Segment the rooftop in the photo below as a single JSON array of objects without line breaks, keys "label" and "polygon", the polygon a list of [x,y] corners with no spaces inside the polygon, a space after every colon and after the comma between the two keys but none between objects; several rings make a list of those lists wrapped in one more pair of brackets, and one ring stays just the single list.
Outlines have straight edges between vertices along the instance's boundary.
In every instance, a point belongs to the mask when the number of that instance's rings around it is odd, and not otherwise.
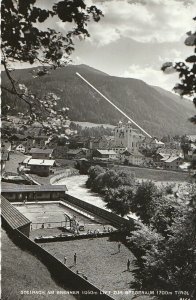
[{"label": "rooftop", "polygon": [[122,154],[126,155],[127,156],[138,156],[143,157],[144,155],[139,152],[140,151],[130,152],[129,150],[125,150]]},{"label": "rooftop", "polygon": [[176,156],[172,156],[166,160],[164,161],[167,163],[172,162],[182,157]]},{"label": "rooftop", "polygon": [[32,154],[36,153],[40,154],[44,153],[42,154],[52,154],[53,150],[53,149],[46,148],[46,149],[35,148],[31,148],[30,153]]},{"label": "rooftop", "polygon": [[30,159],[27,163],[28,166],[38,165],[39,166],[53,166],[55,164],[55,160],[45,159]]},{"label": "rooftop", "polygon": [[[83,152],[87,149],[85,148],[80,148],[76,149],[71,149],[66,153],[69,154],[74,154],[72,155],[77,154],[81,152]],[[85,149],[85,150],[84,151],[84,149]]]},{"label": "rooftop", "polygon": [[31,223],[29,219],[28,219],[13,206],[7,199],[2,196],[1,197],[1,214],[4,220],[14,229],[15,229],[19,228],[23,226]]},{"label": "rooftop", "polygon": [[187,137],[189,141],[196,142],[196,135],[186,135],[186,137]]},{"label": "rooftop", "polygon": [[4,193],[21,192],[39,192],[56,191],[56,192],[65,191],[63,192],[67,191],[67,189],[65,185],[12,185],[14,186],[10,186],[2,187],[1,192]]},{"label": "rooftop", "polygon": [[117,153],[115,151],[111,150],[101,150],[97,149],[98,152],[103,155],[116,155]]},{"label": "rooftop", "polygon": [[170,155],[162,155],[163,159],[162,157],[161,161],[165,161],[169,159]]}]

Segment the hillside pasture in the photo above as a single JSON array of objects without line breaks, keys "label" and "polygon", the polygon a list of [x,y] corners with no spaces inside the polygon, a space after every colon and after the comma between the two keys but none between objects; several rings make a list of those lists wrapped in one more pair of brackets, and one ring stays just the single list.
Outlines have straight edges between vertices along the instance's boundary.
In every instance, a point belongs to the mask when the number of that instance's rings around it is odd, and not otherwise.
[{"label": "hillside pasture", "polygon": [[190,179],[189,174],[185,172],[167,171],[168,170],[157,169],[153,169],[137,167],[127,166],[117,166],[119,167],[115,169],[121,169],[129,171],[129,172],[132,171],[135,173],[135,177],[139,179],[149,180],[156,181],[163,181],[167,182],[171,181],[176,182],[176,181],[180,182],[189,181]]}]

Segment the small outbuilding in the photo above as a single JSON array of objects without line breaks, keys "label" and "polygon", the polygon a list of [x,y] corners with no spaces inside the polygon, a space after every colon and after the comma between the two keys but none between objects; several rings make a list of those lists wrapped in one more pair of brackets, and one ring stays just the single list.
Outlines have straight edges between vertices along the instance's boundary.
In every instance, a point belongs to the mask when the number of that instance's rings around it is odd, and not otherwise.
[{"label": "small outbuilding", "polygon": [[1,192],[3,196],[7,199],[12,202],[23,202],[24,200],[32,202],[45,200],[46,201],[56,201],[60,199],[65,197],[65,193],[67,189],[65,185],[14,185],[10,187],[2,187]]}]

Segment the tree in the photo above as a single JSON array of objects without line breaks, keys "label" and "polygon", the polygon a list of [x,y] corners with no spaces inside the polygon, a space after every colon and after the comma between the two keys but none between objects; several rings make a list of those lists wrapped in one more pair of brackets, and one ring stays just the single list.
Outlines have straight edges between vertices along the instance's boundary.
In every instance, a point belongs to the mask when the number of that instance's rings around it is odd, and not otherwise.
[{"label": "tree", "polygon": [[96,166],[89,169],[89,177],[87,181],[87,186],[91,188],[92,190],[93,191],[101,194],[105,194],[108,190],[112,189],[117,188],[120,186],[130,186],[135,189],[135,174],[132,172],[127,172],[119,170],[98,168],[97,170]]},{"label": "tree", "polygon": [[185,158],[186,156],[191,149],[191,144],[189,140],[186,136],[187,135],[183,136],[182,135],[181,142],[181,148],[183,152],[184,156]]},{"label": "tree", "polygon": [[[69,57],[74,49],[74,45],[73,38],[77,36],[81,38],[85,38],[89,36],[87,25],[90,20],[99,21],[102,13],[95,5],[87,7],[83,0],[64,0],[56,2],[50,9],[40,8],[37,0],[1,0],[1,26],[2,42],[1,46],[2,58],[2,63],[10,83],[10,86],[2,86],[2,88],[15,95],[20,98],[28,111],[20,117],[25,117],[25,123],[30,124],[36,121],[43,123],[43,117],[45,120],[45,128],[47,132],[53,131],[58,132],[58,129],[67,125],[65,121],[68,108],[63,108],[62,111],[56,111],[55,107],[57,106],[58,97],[52,93],[48,94],[42,99],[34,92],[29,91],[26,86],[17,82],[12,75],[12,68],[13,62],[23,62],[31,64],[38,63],[41,67],[35,70],[34,75],[38,77],[49,73],[50,68],[54,68],[65,66],[69,61]],[[54,27],[47,28],[48,21],[52,19],[66,23],[73,24],[73,29],[69,30],[65,35],[56,31]],[[57,122],[53,121],[57,118]]]},{"label": "tree", "polygon": [[[139,289],[156,290],[165,290],[173,292],[171,299],[179,299],[179,295],[176,295],[175,291],[184,291],[188,293],[183,296],[189,299],[195,299],[196,295],[195,283],[196,279],[196,189],[195,184],[190,192],[189,200],[185,202],[185,195],[182,203],[178,198],[177,202],[172,195],[163,194],[154,201],[154,189],[152,186],[146,194],[142,202],[140,189],[136,195],[139,202],[136,208],[140,217],[143,223],[147,225],[144,231],[144,225],[140,226],[139,230],[132,232],[132,242],[135,248],[140,247],[138,252],[139,258],[137,264],[138,268],[135,271],[135,281],[134,286]],[[178,71],[181,82],[175,85],[174,90],[182,96],[186,95],[192,97],[194,105],[196,106],[196,56],[195,54],[186,58],[186,62],[179,62],[174,64],[170,62],[163,65],[162,70],[169,73],[174,71]],[[184,43],[188,46],[194,46],[194,53],[196,53],[196,32],[187,32],[188,36]],[[189,148],[188,141],[184,138],[183,143],[184,152],[187,152]],[[189,120],[196,125],[196,115]],[[167,299],[167,296],[159,295],[159,299]],[[150,202],[145,201],[148,195]]]},{"label": "tree", "polygon": [[[196,32],[191,32],[190,30],[187,34],[187,36],[188,36],[185,41],[185,45],[194,47],[194,54],[186,58],[185,62],[178,62],[176,63],[168,62],[164,64],[163,65],[161,69],[166,73],[170,73],[174,71],[176,71],[179,73],[179,77],[181,81],[181,82],[176,84],[174,88],[174,91],[182,96],[188,96],[192,98],[195,106],[196,108]],[[191,116],[190,121],[196,124],[196,115],[192,117]],[[196,17],[192,19],[196,22]]]},{"label": "tree", "polygon": [[[165,237],[150,226],[140,225],[137,231],[132,232],[131,245],[134,249],[138,259],[136,263],[138,267],[135,271],[135,278],[134,287],[138,289],[157,290],[165,290],[173,292],[171,299],[179,299],[179,295],[175,295],[175,291],[187,291],[186,297],[189,299],[195,299],[196,291],[195,287],[196,275],[196,200],[196,187],[194,187],[189,199],[189,205],[185,205],[181,206],[183,213],[174,216],[172,225],[170,227],[170,236]],[[159,295],[159,299],[168,299],[169,296]]]},{"label": "tree", "polygon": [[134,199],[131,206],[131,211],[135,213],[138,217],[139,216],[143,223],[148,225],[150,221],[150,219],[153,215],[154,211],[154,205],[160,195],[160,192],[154,183],[150,181],[145,181],[147,182],[142,182],[138,187],[136,191]]},{"label": "tree", "polygon": [[97,165],[95,166],[93,166],[89,168],[88,173],[88,178],[86,184],[87,187],[90,188],[91,188],[94,181],[96,177],[100,174],[104,172],[104,168],[100,167],[102,166]]},{"label": "tree", "polygon": [[130,205],[133,198],[133,189],[127,186],[119,186],[118,188],[110,189],[106,192],[106,194],[104,198],[104,200],[107,204],[106,203],[106,207],[112,210],[112,212],[122,216],[120,217],[122,217],[126,215],[130,212]]}]

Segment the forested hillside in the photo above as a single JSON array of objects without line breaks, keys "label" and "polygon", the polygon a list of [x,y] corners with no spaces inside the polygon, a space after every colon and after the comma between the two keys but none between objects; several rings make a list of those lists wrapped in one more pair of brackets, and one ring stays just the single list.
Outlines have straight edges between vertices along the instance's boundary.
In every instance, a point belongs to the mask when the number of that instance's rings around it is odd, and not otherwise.
[{"label": "forested hillside", "polygon": [[[33,78],[31,69],[14,70],[13,77],[19,81],[25,83],[33,93],[44,95],[48,92],[53,92],[62,99],[58,103],[58,109],[64,106],[68,106],[70,119],[76,121],[85,121],[97,123],[107,123],[115,125],[120,119],[123,120],[122,115],[103,99],[75,74],[78,72],[93,84],[98,89],[141,126],[153,136],[161,136],[169,134],[172,135],[190,133],[194,133],[194,127],[187,119],[193,115],[194,108],[192,103],[160,88],[150,86],[140,80],[128,78],[121,78],[108,75],[85,65],[70,65],[65,68],[54,70],[42,77]],[[23,104],[22,108],[18,99],[14,96],[3,90],[2,95],[2,105],[7,102],[12,108],[12,112],[17,114],[17,111],[26,110]],[[8,85],[8,81],[4,73],[2,76],[2,85]]]}]

